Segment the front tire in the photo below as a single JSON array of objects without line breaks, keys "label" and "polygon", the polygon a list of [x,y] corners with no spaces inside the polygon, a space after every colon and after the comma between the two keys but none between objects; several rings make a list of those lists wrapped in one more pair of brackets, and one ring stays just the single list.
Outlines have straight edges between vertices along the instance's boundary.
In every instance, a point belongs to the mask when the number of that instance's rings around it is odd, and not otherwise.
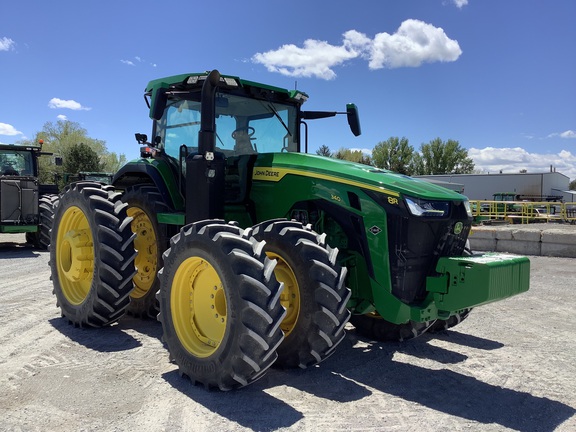
[{"label": "front tire", "polygon": [[89,182],[79,182],[67,186],[55,210],[51,239],[50,256],[51,276],[57,301],[63,316],[76,326],[102,327],[118,320],[124,313],[129,303],[129,294],[132,288],[131,280],[135,273],[134,262],[136,253],[133,246],[134,236],[129,228],[131,220],[126,214],[126,205],[121,202],[121,194],[115,192],[113,187]]},{"label": "front tire", "polygon": [[345,284],[346,270],[336,263],[338,251],[325,244],[325,235],[319,235],[298,222],[281,219],[264,222],[253,227],[252,235],[259,241],[265,241],[264,250],[270,259],[276,259],[278,263],[275,270],[276,279],[284,284],[284,291],[281,298],[282,304],[287,310],[287,315],[282,324],[282,329],[286,334],[285,339],[278,350],[278,359],[275,366],[283,368],[305,368],[319,363],[333,354],[336,348],[345,336],[344,328],[350,317],[350,313],[346,307],[351,294]]},{"label": "front tire", "polygon": [[269,260],[262,251],[263,244],[249,238],[243,230],[234,225],[208,220],[184,226],[170,241],[171,247],[164,254],[164,267],[160,272],[161,289],[158,294],[160,309],[159,319],[163,327],[163,339],[167,346],[172,360],[178,365],[180,373],[187,376],[195,383],[210,388],[229,390],[250,384],[262,376],[277,358],[276,350],[284,337],[280,325],[286,313],[280,302],[281,286],[274,277],[274,261]]}]

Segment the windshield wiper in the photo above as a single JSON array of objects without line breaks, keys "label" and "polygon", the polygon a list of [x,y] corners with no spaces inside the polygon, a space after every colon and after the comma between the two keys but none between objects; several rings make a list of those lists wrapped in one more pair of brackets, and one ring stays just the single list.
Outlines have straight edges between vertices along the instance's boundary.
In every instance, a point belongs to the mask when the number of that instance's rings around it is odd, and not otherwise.
[{"label": "windshield wiper", "polygon": [[291,132],[275,108],[272,104],[268,104],[268,108],[272,111],[275,116],[280,122],[283,126],[287,132],[289,136],[292,136]]}]

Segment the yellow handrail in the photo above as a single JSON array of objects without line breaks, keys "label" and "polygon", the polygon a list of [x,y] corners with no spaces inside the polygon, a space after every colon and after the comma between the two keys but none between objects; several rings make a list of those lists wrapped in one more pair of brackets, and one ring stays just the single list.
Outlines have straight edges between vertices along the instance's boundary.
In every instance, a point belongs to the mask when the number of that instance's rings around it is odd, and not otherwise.
[{"label": "yellow handrail", "polygon": [[565,222],[576,223],[576,202],[548,202],[506,201],[482,200],[472,200],[470,202],[474,218],[478,222],[488,220],[498,220],[510,223],[558,222]]}]

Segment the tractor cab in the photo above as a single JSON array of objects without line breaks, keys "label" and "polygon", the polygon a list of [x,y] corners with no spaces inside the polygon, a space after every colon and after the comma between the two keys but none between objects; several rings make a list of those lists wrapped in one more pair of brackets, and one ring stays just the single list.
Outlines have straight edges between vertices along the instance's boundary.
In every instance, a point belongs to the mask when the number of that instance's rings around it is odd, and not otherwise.
[{"label": "tractor cab", "polygon": [[30,147],[26,147],[10,145],[2,145],[0,148],[0,176],[35,176],[37,169],[34,154]]},{"label": "tractor cab", "polygon": [[297,90],[289,90],[244,80],[237,77],[220,75],[216,70],[209,73],[180,75],[150,82],[145,95],[153,120],[152,143],[145,143],[144,135],[136,134],[137,140],[146,145],[141,152],[142,157],[166,159],[179,184],[180,193],[186,203],[187,222],[214,217],[223,218],[224,206],[239,205],[242,213],[251,214],[249,196],[254,168],[259,154],[307,152],[307,120],[331,117],[337,114],[346,114],[352,133],[360,135],[360,129],[357,109],[354,104],[348,104],[346,112],[318,111],[302,111],[301,106],[308,98],[307,94]]}]

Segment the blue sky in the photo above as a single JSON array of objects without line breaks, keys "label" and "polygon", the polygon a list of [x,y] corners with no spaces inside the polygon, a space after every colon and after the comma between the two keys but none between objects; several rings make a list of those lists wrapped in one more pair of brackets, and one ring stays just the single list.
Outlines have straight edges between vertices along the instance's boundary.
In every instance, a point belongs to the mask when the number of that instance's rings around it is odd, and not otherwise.
[{"label": "blue sky", "polygon": [[488,172],[548,171],[550,166],[576,180],[576,0],[365,0],[331,2],[255,0],[239,2],[152,1],[148,0],[52,1],[1,2],[0,11],[0,142],[9,143],[31,138],[46,122],[67,119],[81,124],[92,138],[104,140],[109,150],[134,158],[139,154],[134,132],[150,134],[151,123],[142,93],[149,80],[175,74],[216,69],[223,73],[287,88],[297,87],[310,95],[306,110],[343,110],[349,101],[359,105],[363,135],[353,137],[343,116],[310,122],[310,152],[325,144],[333,150],[348,148],[371,150],[377,143],[393,136],[406,137],[415,148],[435,138],[458,140],[474,160],[478,169]]}]

